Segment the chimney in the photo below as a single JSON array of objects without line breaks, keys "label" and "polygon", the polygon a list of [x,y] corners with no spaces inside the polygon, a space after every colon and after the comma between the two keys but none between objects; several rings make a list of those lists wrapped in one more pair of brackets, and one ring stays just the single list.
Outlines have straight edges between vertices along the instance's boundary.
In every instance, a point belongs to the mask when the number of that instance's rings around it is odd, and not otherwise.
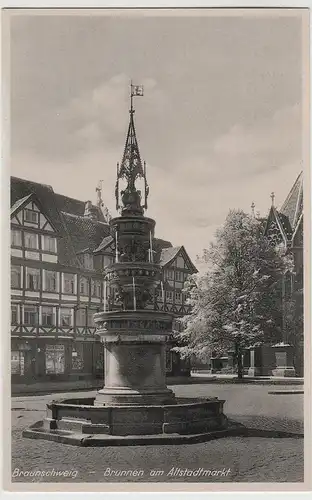
[{"label": "chimney", "polygon": [[93,220],[98,220],[98,211],[97,207],[94,206],[90,200],[88,200],[87,202],[86,200],[85,206],[84,217],[87,217]]}]

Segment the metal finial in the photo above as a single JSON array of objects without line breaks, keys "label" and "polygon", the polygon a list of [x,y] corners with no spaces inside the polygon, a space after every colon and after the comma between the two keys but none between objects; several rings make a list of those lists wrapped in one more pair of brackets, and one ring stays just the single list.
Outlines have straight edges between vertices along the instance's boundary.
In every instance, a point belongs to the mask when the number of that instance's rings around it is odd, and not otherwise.
[{"label": "metal finial", "polygon": [[255,204],[256,203],[252,202],[251,207],[251,211],[252,217],[255,217]]},{"label": "metal finial", "polygon": [[273,191],[270,196],[271,196],[272,203],[272,207],[274,207],[275,194]]}]

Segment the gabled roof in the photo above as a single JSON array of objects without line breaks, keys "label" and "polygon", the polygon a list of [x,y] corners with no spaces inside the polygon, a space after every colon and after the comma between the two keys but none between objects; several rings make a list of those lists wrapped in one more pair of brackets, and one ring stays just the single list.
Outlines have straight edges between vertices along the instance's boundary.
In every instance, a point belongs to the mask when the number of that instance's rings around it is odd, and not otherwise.
[{"label": "gabled roof", "polygon": [[11,208],[11,216],[14,216],[28,200],[32,197],[32,193],[16,201]]},{"label": "gabled roof", "polygon": [[61,215],[56,202],[55,194],[51,186],[30,181],[14,177],[11,177],[11,207],[18,206],[22,199],[34,194],[42,209],[45,215],[47,215],[50,220],[57,231],[64,232],[64,229]]},{"label": "gabled roof", "polygon": [[160,256],[159,263],[163,266],[170,263],[177,255],[182,247],[180,246],[176,247],[166,248],[162,249]]},{"label": "gabled roof", "polygon": [[277,227],[278,227],[280,234],[286,246],[288,239],[287,234],[284,226],[286,222],[284,219],[284,225],[276,208],[272,205],[270,209],[266,224],[265,230],[265,234],[267,234],[268,230],[270,229],[272,221],[273,222],[275,222]]},{"label": "gabled roof", "polygon": [[303,245],[303,213],[301,213],[296,226],[293,233],[292,240],[292,245],[296,246],[296,244]]},{"label": "gabled roof", "polygon": [[275,220],[285,244],[291,244],[296,229],[303,213],[303,173],[301,172],[297,178],[289,193],[280,210],[277,210],[273,205],[271,208],[266,222],[265,233],[268,231],[271,221]]},{"label": "gabled roof", "polygon": [[113,243],[114,245],[114,239],[110,234],[109,236],[105,236],[103,240],[102,240],[100,244],[94,251],[94,252],[98,252],[102,251]]},{"label": "gabled roof", "polygon": [[[83,201],[68,197],[67,196],[55,193],[55,197],[58,208],[61,212],[83,216],[85,212],[85,202]],[[98,206],[92,204],[92,208],[96,210],[98,218],[98,220],[105,223],[106,222],[103,214],[101,210]]]},{"label": "gabled roof", "polygon": [[164,266],[168,265],[180,254],[188,264],[193,273],[199,272],[198,271],[192,262],[185,249],[183,245],[182,246],[167,248],[162,249],[159,260],[159,265]]},{"label": "gabled roof", "polygon": [[93,252],[100,244],[104,237],[108,236],[109,232],[109,227],[106,223],[78,215],[61,212],[64,218],[66,229],[70,235],[73,246],[76,253],[85,252],[89,250]]},{"label": "gabled roof", "polygon": [[30,193],[30,194],[24,197],[19,200],[17,200],[11,208],[11,217],[13,217],[20,212],[23,208],[24,207],[28,205],[30,201],[33,201],[39,209],[44,215],[45,216],[52,227],[54,231],[58,232],[58,230],[54,222],[46,212],[45,207],[43,207],[40,201],[37,197],[35,193]]},{"label": "gabled roof", "polygon": [[303,172],[300,172],[286,199],[283,204],[280,210],[280,213],[287,217],[292,230],[294,230],[296,226],[301,214],[303,210]]}]

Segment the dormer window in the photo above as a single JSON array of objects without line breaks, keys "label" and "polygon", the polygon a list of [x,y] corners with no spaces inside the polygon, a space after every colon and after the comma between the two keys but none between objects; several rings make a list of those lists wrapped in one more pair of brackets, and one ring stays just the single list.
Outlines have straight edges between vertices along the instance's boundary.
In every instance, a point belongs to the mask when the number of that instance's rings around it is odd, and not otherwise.
[{"label": "dormer window", "polygon": [[28,222],[36,224],[38,223],[39,213],[36,211],[28,209],[25,209],[24,212],[24,219],[27,223]]}]

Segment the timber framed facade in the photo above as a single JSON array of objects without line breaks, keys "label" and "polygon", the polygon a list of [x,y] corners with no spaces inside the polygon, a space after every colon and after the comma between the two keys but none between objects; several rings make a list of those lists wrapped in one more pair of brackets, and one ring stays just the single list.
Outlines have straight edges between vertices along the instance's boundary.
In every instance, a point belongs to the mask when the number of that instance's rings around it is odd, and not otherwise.
[{"label": "timber framed facade", "polygon": [[[114,260],[115,249],[105,212],[102,207],[56,194],[50,186],[12,177],[11,182],[11,371],[13,384],[29,384],[37,382],[94,380],[103,378],[103,350],[95,329],[93,315],[104,308],[104,280],[102,270]],[[170,242],[155,239],[153,243],[155,251],[155,260],[162,265],[162,281],[157,288],[149,307],[171,311],[176,318],[189,312],[183,288],[187,277],[197,271],[183,246],[173,248]],[[168,375],[182,374],[188,369],[171,349],[173,344],[169,341],[166,362]]]}]

